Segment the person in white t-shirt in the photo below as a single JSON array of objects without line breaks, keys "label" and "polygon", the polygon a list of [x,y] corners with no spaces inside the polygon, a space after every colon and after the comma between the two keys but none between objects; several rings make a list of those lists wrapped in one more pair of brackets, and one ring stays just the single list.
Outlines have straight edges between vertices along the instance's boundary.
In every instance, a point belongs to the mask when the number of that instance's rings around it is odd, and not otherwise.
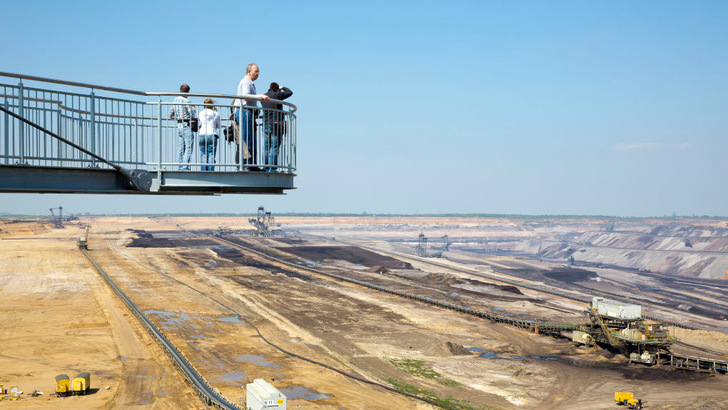
[{"label": "person in white t-shirt", "polygon": [[[257,115],[257,109],[258,104],[256,100],[236,99],[233,103],[236,107],[243,104],[243,113],[241,114],[237,108],[235,111],[235,122],[240,125],[240,132],[243,140],[250,150],[250,158],[246,158],[245,164],[255,164],[258,160],[259,154],[257,144],[255,118]],[[271,98],[264,94],[257,94],[254,82],[259,77],[260,71],[256,64],[252,63],[247,65],[246,70],[246,74],[240,82],[237,89],[237,97],[252,97],[267,101]],[[250,171],[262,171],[263,169],[256,167],[245,167]],[[236,163],[240,153],[236,152]]]},{"label": "person in white t-shirt", "polygon": [[[215,102],[208,97],[204,102],[204,109],[199,114],[199,131],[200,163],[205,164],[214,164],[221,123],[219,114],[214,107]],[[210,165],[202,165],[201,171],[214,171],[214,166]]]}]

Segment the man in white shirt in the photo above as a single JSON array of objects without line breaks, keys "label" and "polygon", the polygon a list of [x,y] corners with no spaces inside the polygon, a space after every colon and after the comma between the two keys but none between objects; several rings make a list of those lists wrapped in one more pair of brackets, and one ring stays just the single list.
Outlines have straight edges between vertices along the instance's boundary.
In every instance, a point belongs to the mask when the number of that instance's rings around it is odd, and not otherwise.
[{"label": "man in white shirt", "polygon": [[[258,103],[254,100],[236,99],[233,104],[239,106],[242,100],[243,111],[242,116],[242,124],[240,132],[243,140],[250,149],[250,157],[246,161],[247,164],[252,164],[261,163],[258,161],[257,142],[255,136],[255,119]],[[264,94],[256,94],[255,86],[253,82],[259,77],[259,69],[256,64],[252,63],[246,67],[246,75],[240,82],[237,89],[237,96],[242,97],[253,97],[268,101],[269,97]],[[236,108],[235,121],[240,125],[240,114]],[[262,169],[256,167],[247,167],[251,171],[257,171]],[[239,145],[236,154],[236,163],[239,158]]]}]

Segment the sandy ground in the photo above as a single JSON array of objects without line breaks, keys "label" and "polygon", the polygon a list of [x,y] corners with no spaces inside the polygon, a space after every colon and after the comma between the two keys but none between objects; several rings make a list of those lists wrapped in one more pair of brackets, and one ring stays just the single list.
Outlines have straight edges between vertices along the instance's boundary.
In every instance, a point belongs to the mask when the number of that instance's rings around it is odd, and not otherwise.
[{"label": "sandy ground", "polygon": [[[25,394],[22,400],[0,402],[7,407],[34,408],[90,408],[119,407],[192,408],[199,407],[199,402],[161,351],[141,329],[78,251],[74,242],[80,230],[76,228],[48,231],[34,224],[19,224],[13,227],[14,237],[4,224],[0,246],[0,316],[3,322],[0,331],[0,381],[7,389],[16,384]],[[81,372],[89,372],[91,376],[91,389],[88,395],[63,398],[52,396],[54,376],[65,373],[71,378]],[[44,392],[43,396],[29,397],[34,390]]]},{"label": "sandy ground", "polygon": [[[554,409],[613,408],[613,391],[634,391],[651,409],[728,408],[728,376],[713,376],[631,365],[598,349],[578,349],[567,340],[539,336],[517,329],[303,272],[208,239],[187,241],[177,225],[190,230],[226,228],[248,229],[247,218],[107,218],[81,220],[92,225],[89,253],[192,362],[202,375],[228,398],[239,403],[245,396],[241,386],[257,378],[266,379],[289,396],[288,408],[355,409],[428,408],[432,406],[348,378],[320,366],[290,356],[266,343],[243,318],[250,320],[270,342],[286,350],[352,374],[387,385],[408,386],[417,392],[450,399],[451,405],[464,409],[503,408]],[[0,225],[0,311],[4,325],[0,331],[0,384],[17,385],[26,393],[41,389],[46,395],[1,402],[0,406],[30,408],[47,407],[88,408],[112,407],[199,408],[203,405],[162,352],[115,297],[73,244],[82,229],[76,225],[60,230],[32,222]],[[517,308],[529,315],[578,317],[578,305],[529,291],[515,296],[486,285],[456,284],[469,302],[516,313]],[[417,291],[437,293],[445,270],[415,264],[386,278],[399,286],[424,286]],[[49,396],[54,375],[66,372],[70,377],[83,370],[92,373],[92,394],[81,397],[59,398]],[[128,247],[137,234],[128,229],[146,230],[155,237],[182,241],[184,246]],[[725,344],[725,335],[709,331],[683,332],[695,346]],[[301,218],[285,222],[310,227],[310,232],[331,233],[332,219]],[[288,245],[265,239],[240,239],[283,256]],[[367,280],[377,280],[377,276],[352,263],[332,260],[320,264],[348,268]],[[354,239],[368,227],[346,219],[349,229],[338,229],[336,235]],[[395,237],[403,221],[391,220],[389,229],[379,229],[382,237]],[[469,261],[449,262],[458,267],[482,267],[479,255]],[[416,361],[416,370],[400,366],[405,360]],[[370,238],[361,243],[386,246]],[[485,296],[468,291],[491,292]]]}]

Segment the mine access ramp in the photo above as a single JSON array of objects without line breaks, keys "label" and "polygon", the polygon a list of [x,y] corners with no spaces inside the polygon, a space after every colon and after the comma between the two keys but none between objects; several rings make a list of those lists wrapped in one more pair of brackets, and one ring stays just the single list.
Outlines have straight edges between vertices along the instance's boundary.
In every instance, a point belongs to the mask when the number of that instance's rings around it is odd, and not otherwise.
[{"label": "mine access ramp", "polygon": [[[10,73],[0,72],[0,192],[39,193],[90,193],[210,195],[228,193],[251,194],[282,194],[286,190],[293,189],[296,166],[296,106],[283,101],[274,101],[281,109],[245,106],[243,100],[257,101],[257,98],[243,98],[234,106],[236,95],[168,92],[146,92]],[[186,96],[198,114],[209,104],[202,104],[207,97],[214,100],[213,108],[221,115],[221,132],[216,142],[215,164],[201,163],[199,136],[193,132],[191,163],[182,163],[178,157],[179,123],[169,116],[176,96]],[[239,138],[241,128],[232,118],[235,111],[249,111],[254,121],[251,138]],[[277,161],[266,158],[265,146],[273,134],[279,145]],[[206,166],[214,166],[214,170],[202,170]]]}]

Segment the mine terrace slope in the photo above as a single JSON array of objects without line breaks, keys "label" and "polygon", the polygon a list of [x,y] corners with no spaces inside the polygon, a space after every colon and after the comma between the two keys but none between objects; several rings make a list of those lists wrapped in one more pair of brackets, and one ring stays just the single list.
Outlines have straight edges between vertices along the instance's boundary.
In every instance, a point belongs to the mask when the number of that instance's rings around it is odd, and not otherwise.
[{"label": "mine terrace slope", "polygon": [[[505,275],[546,286],[595,282],[591,276],[548,274],[557,263],[521,260],[505,255],[489,255],[454,249],[442,268],[417,257],[405,241],[414,232],[395,219],[383,222],[278,217],[279,222],[303,233],[303,238],[263,239],[233,234],[237,248],[205,235],[222,225],[239,231],[248,227],[246,218],[150,218],[106,217],[81,220],[92,225],[89,253],[210,382],[231,400],[239,403],[245,394],[240,386],[257,378],[266,379],[289,396],[289,408],[432,408],[426,404],[343,376],[338,373],[288,355],[264,342],[244,319],[256,325],[267,339],[279,347],[360,377],[441,401],[454,408],[612,408],[613,391],[634,390],[651,408],[718,407],[724,404],[728,377],[630,365],[621,356],[596,348],[580,349],[567,340],[551,338],[346,283],[266,257],[303,261],[314,267],[341,272],[373,282],[515,316],[568,321],[583,320],[582,303],[465,272]],[[100,389],[90,396],[63,399],[25,398],[34,407],[125,407],[150,404],[160,408],[200,407],[200,401],[134,319],[129,316],[73,246],[81,228],[72,224],[62,231],[41,222],[3,223],[0,232],[0,291],[3,317],[11,319],[0,334],[0,344],[15,348],[2,350],[3,384],[18,384],[27,392],[36,389],[46,392],[56,373],[92,372],[92,387]],[[701,316],[705,330],[679,330],[693,348],[725,346],[728,337],[715,326],[720,320]],[[448,232],[473,233],[478,229],[458,220],[446,221]],[[617,286],[623,272],[608,273],[609,269],[585,268]],[[499,221],[480,221],[492,233],[500,227]],[[588,297],[589,289],[583,286],[572,291]],[[518,272],[535,264],[534,273]]]}]

